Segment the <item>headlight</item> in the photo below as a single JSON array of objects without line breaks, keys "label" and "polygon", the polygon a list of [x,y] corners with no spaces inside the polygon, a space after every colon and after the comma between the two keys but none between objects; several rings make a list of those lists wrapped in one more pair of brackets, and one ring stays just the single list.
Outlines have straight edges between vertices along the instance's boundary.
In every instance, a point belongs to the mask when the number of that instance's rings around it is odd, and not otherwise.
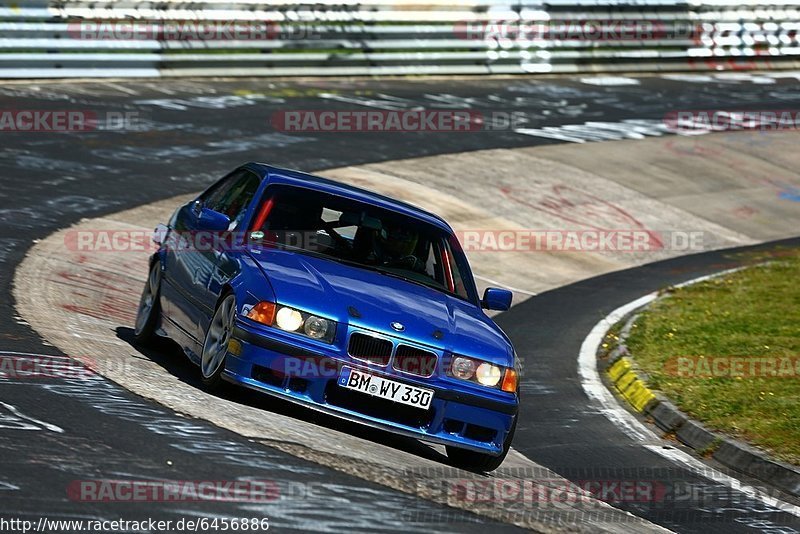
[{"label": "headlight", "polygon": [[[448,374],[453,377],[463,380],[475,382],[487,387],[494,388],[498,388],[501,382],[511,369],[507,369],[490,363],[463,356],[454,355],[448,370]],[[507,391],[506,387],[511,384],[506,384],[504,379],[502,390]]]},{"label": "headlight", "polygon": [[303,324],[303,318],[300,312],[291,308],[285,307],[281,307],[276,314],[275,322],[278,327],[284,330],[292,332],[297,331]]},{"label": "headlight", "polygon": [[500,368],[494,365],[487,363],[481,363],[476,370],[476,377],[478,382],[487,387],[494,387],[499,383],[502,373]]},{"label": "headlight", "polygon": [[246,317],[257,322],[271,326],[275,326],[285,331],[303,334],[311,338],[332,343],[336,333],[336,322],[326,319],[286,306],[277,305],[270,302],[260,302],[247,312]]},{"label": "headlight", "polygon": [[304,331],[307,336],[317,339],[321,339],[325,337],[329,328],[329,321],[320,317],[310,316],[305,322]]},{"label": "headlight", "polygon": [[462,357],[454,357],[451,368],[452,375],[463,380],[469,380],[473,378],[476,368],[475,361],[468,358]]}]

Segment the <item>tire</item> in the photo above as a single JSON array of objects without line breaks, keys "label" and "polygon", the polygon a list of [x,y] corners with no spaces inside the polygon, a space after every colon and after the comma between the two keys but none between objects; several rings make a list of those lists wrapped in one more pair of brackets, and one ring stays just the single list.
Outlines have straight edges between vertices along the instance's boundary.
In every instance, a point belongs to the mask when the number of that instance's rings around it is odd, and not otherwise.
[{"label": "tire", "polygon": [[208,328],[201,353],[201,377],[204,388],[208,391],[216,391],[222,384],[222,374],[225,368],[225,361],[234,326],[236,314],[236,303],[234,294],[227,294],[222,298],[217,307]]},{"label": "tire", "polygon": [[151,268],[140,299],[134,330],[134,338],[136,343],[143,345],[152,344],[157,337],[156,330],[161,314],[160,303],[160,293],[161,271],[160,263],[156,261]]},{"label": "tire", "polygon": [[475,452],[463,449],[453,446],[446,446],[447,456],[453,466],[469,471],[483,473],[492,471],[498,468],[504,461],[510,449],[516,429],[518,416],[515,418],[511,428],[505,439],[502,453],[498,456]]}]

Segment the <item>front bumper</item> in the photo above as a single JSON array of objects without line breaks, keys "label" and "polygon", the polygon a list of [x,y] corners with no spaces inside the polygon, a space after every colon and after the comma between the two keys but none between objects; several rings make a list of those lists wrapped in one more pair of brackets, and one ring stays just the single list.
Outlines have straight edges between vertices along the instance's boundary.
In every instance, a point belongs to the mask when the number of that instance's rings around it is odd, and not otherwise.
[{"label": "front bumper", "polygon": [[[502,454],[504,441],[512,425],[518,409],[518,401],[516,396],[506,394],[504,399],[493,398],[447,385],[434,384],[426,379],[387,373],[341,354],[304,346],[293,339],[289,340],[280,339],[281,333],[269,335],[240,322],[234,331],[235,349],[228,354],[223,377],[228,381],[283,398],[321,412],[417,439],[494,455]],[[427,410],[409,407],[343,388],[337,384],[339,371],[343,365],[434,391],[433,401]]]}]

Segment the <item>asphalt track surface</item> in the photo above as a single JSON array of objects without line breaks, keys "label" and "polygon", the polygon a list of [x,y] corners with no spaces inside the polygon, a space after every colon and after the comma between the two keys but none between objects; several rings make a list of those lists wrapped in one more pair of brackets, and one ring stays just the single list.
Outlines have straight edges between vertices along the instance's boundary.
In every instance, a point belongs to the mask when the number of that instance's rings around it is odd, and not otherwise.
[{"label": "asphalt track surface", "polygon": [[[568,79],[445,81],[309,81],[305,82],[223,81],[156,83],[130,81],[77,84],[27,84],[0,86],[0,107],[7,109],[83,109],[98,112],[134,111],[144,120],[144,131],[98,131],[75,134],[4,133],[0,158],[0,289],[8,296],[14,270],[33,241],[85,217],[94,217],[179,194],[197,191],[243,161],[258,160],[308,170],[485,148],[528,146],[560,141],[502,130],[461,133],[282,133],[269,127],[273,112],[292,109],[407,109],[411,107],[523,111],[535,127],[631,119],[659,120],[675,109],[782,109],[796,107],[800,97],[793,79],[765,85],[751,80],[695,83],[646,77],[636,85],[595,86]],[[274,527],[302,530],[469,531],[487,528],[488,520],[460,515],[453,523],[408,521],[415,511],[444,512],[445,508],[276,452],[200,421],[190,421],[133,395],[101,378],[85,380],[41,379],[0,381],[0,488],[3,517],[170,518],[215,515],[229,517],[270,517]],[[527,364],[523,417],[514,447],[533,460],[575,480],[584,476],[579,469],[609,469],[610,478],[631,478],[618,470],[634,467],[676,467],[633,445],[589,405],[578,381],[575,360],[582,339],[602,315],[625,302],[664,285],[731,265],[722,253],[706,253],[589,280],[535,297],[499,318]],[[114,477],[214,480],[251,476],[314,490],[312,496],[264,504],[184,503],[181,507],[143,503],[73,503],[65,490],[72,481]],[[677,531],[774,531],[800,526],[794,517],[745,504],[736,509],[722,495],[706,513],[692,503],[677,512],[651,503],[621,503],[621,507]],[[0,352],[62,356],[16,317],[10,297],[0,304]],[[691,483],[697,479],[677,469],[673,477]],[[491,529],[512,528],[493,522]],[[70,430],[66,439],[55,429]]]}]

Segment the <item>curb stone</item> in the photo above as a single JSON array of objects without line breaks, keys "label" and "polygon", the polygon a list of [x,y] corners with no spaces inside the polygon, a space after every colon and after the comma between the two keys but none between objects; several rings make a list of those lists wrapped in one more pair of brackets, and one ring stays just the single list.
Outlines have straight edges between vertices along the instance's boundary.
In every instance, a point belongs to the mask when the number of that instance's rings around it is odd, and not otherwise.
[{"label": "curb stone", "polygon": [[752,446],[717,432],[711,431],[699,422],[692,419],[681,411],[661,394],[656,394],[648,388],[646,373],[637,369],[625,344],[625,340],[636,317],[642,309],[638,309],[625,319],[626,323],[619,335],[619,344],[609,356],[604,372],[620,396],[638,413],[652,418],[656,426],[666,434],[674,434],[676,438],[702,456],[707,456],[732,469],[768,483],[796,497],[800,497],[800,468],[769,458],[767,454]]}]

